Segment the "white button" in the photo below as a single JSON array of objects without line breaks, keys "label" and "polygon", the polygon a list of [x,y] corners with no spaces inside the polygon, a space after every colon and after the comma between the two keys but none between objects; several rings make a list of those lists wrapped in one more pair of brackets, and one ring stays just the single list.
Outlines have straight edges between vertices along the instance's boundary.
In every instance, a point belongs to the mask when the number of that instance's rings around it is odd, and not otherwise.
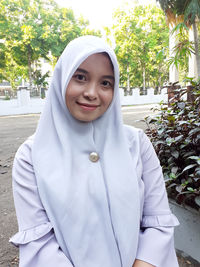
[{"label": "white button", "polygon": [[89,159],[93,162],[97,162],[99,159],[99,155],[95,152],[91,152],[89,156]]}]

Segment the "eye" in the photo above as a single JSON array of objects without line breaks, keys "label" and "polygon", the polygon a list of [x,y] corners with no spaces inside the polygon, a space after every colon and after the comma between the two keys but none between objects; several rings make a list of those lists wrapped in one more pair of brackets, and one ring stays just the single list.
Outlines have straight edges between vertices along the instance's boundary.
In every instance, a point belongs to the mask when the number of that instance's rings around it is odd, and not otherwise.
[{"label": "eye", "polygon": [[103,86],[106,87],[110,88],[111,86],[113,89],[113,83],[111,83],[111,82],[107,80],[103,80],[102,83]]},{"label": "eye", "polygon": [[75,74],[73,77],[78,81],[82,81],[80,82],[85,81],[86,81],[86,76],[82,74]]}]

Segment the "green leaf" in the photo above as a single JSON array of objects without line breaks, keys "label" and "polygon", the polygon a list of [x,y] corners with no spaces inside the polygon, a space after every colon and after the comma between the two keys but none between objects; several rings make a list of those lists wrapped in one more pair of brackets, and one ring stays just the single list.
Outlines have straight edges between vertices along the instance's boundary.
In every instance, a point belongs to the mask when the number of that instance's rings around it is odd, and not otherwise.
[{"label": "green leaf", "polygon": [[188,158],[188,156],[194,155],[195,152],[193,150],[185,153],[184,153],[183,157],[186,158]]},{"label": "green leaf", "polygon": [[194,129],[189,132],[189,135],[192,135],[197,133],[200,132],[200,128],[196,128]]},{"label": "green leaf", "polygon": [[177,159],[178,159],[179,155],[179,152],[178,151],[175,151],[171,152],[172,156]]},{"label": "green leaf", "polygon": [[196,196],[198,197],[195,197],[195,202],[199,207],[200,205],[200,196]]},{"label": "green leaf", "polygon": [[175,142],[175,139],[170,137],[169,137],[165,139],[167,140],[166,141],[167,145],[171,146],[171,144]]},{"label": "green leaf", "polygon": [[169,188],[173,187],[177,185],[176,183],[173,183],[168,186],[166,187]]},{"label": "green leaf", "polygon": [[165,128],[162,128],[158,130],[158,134],[161,135],[165,130]]},{"label": "green leaf", "polygon": [[200,157],[196,156],[191,156],[189,157],[190,159],[199,160],[200,158]]},{"label": "green leaf", "polygon": [[169,177],[172,179],[176,179],[176,175],[174,173],[170,173]]},{"label": "green leaf", "polygon": [[188,158],[192,159],[197,161],[196,162],[200,165],[200,157],[196,156],[191,156]]},{"label": "green leaf", "polygon": [[181,135],[176,137],[175,136],[175,140],[174,138],[175,142],[181,141],[179,140],[182,140],[183,136],[184,135]]},{"label": "green leaf", "polygon": [[168,120],[171,121],[175,121],[175,116],[168,116]]},{"label": "green leaf", "polygon": [[187,187],[187,190],[191,192],[192,192],[196,191],[191,187]]},{"label": "green leaf", "polygon": [[179,167],[176,166],[172,167],[172,171],[171,169],[172,173],[176,174],[178,170],[178,168]]},{"label": "green leaf", "polygon": [[157,141],[154,143],[154,146],[156,146],[160,144],[165,144],[165,142],[161,140]]},{"label": "green leaf", "polygon": [[178,123],[180,126],[185,124],[189,125],[190,123],[187,121],[179,121]]},{"label": "green leaf", "polygon": [[176,191],[180,193],[184,188],[185,187],[181,185],[177,185],[176,187]]},{"label": "green leaf", "polygon": [[192,164],[187,166],[183,169],[182,173],[196,166],[196,164]]}]

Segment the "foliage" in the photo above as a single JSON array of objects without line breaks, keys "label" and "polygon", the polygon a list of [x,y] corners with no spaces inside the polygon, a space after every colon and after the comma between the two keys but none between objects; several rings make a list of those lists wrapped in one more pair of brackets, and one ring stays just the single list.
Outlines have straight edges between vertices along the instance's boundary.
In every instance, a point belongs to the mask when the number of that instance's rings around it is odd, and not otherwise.
[{"label": "foliage", "polygon": [[10,96],[6,95],[3,100],[10,100]]},{"label": "foliage", "polygon": [[184,19],[185,23],[190,25],[194,23],[196,17],[200,17],[200,1],[198,0],[156,0],[160,3],[161,7],[165,12],[167,16],[169,21],[173,22],[176,24],[178,23]]},{"label": "foliage", "polygon": [[38,91],[39,89],[40,91],[41,87],[46,88],[48,84],[49,83],[45,80],[49,77],[49,72],[46,72],[44,75],[40,72],[42,71],[38,69],[34,71],[33,74],[34,79],[34,83],[36,86]]},{"label": "foliage", "polygon": [[193,207],[199,209],[200,207],[200,82],[194,82],[191,78],[187,78],[186,81],[191,83],[193,88],[192,89],[190,97],[194,101],[192,103],[186,100],[183,100],[183,97],[186,93],[187,89],[178,89],[174,90],[174,96],[168,106],[163,103],[160,104],[159,113],[153,118],[147,117],[146,122],[148,126],[147,133],[151,140],[159,158],[162,166],[168,192],[171,197],[176,199],[179,204],[184,203],[190,204]]},{"label": "foliage", "polygon": [[21,66],[16,63],[13,59],[11,55],[7,50],[5,53],[6,58],[5,62],[5,66],[1,69],[0,67],[0,75],[2,78],[2,80],[5,80],[9,82],[11,86],[14,90],[20,85],[21,81],[22,78],[26,78],[28,75],[28,71],[27,67]]},{"label": "foliage", "polygon": [[176,40],[175,45],[172,50],[172,55],[167,62],[169,66],[174,64],[179,71],[179,81],[182,82],[187,74],[188,74],[189,61],[189,57],[191,57],[195,52],[194,47],[194,43],[189,40],[189,29],[185,24],[184,22],[181,22],[173,28],[173,30],[169,33],[171,34],[175,34]]},{"label": "foliage", "polygon": [[[25,0],[27,1],[2,0],[0,6],[2,11],[1,14],[1,39],[5,39],[5,44],[7,48],[7,54],[10,54],[15,63],[20,66],[28,67],[28,72],[30,87],[32,84],[32,66],[33,62],[38,60],[41,56],[45,58],[50,49],[57,56],[64,50],[62,39],[67,39],[66,34],[61,26],[61,22],[68,26],[70,19],[73,21],[73,15],[71,10],[65,11],[63,8],[59,14],[58,7],[53,1],[49,0],[44,1],[40,0]],[[76,32],[73,27],[73,34]],[[70,30],[70,27],[66,28]]]},{"label": "foliage", "polygon": [[170,65],[173,64],[177,67],[176,68],[185,66],[188,64],[188,60],[189,56],[191,56],[192,53],[195,53],[194,49],[194,45],[193,43],[189,41],[188,34],[189,29],[188,28],[184,23],[179,23],[178,25],[174,27],[171,33],[171,34],[176,33],[177,43],[174,47],[173,50],[174,57],[171,57],[168,62]]},{"label": "foliage", "polygon": [[[10,62],[6,60],[7,56],[15,67],[16,71],[14,72],[15,76],[11,81],[19,80],[19,70],[22,71],[21,78],[29,78],[30,88],[34,82],[34,73],[33,65],[36,65],[40,58],[44,58],[51,61],[54,65],[67,44],[73,39],[79,36],[91,32],[98,35],[101,33],[86,29],[89,23],[82,18],[76,19],[71,8],[60,8],[54,0],[1,0],[0,5],[0,39],[4,41],[3,45],[0,42],[0,79],[4,79],[9,80],[11,66]],[[48,57],[50,51],[52,56],[53,60]]]},{"label": "foliage", "polygon": [[168,51],[168,29],[166,26],[165,18],[163,12],[155,6],[144,7],[139,5],[128,9],[122,8],[115,11],[114,18],[114,24],[112,29],[116,44],[116,48],[115,50],[120,64],[121,78],[121,87],[151,87],[161,86],[168,78],[168,70],[165,62]]},{"label": "foliage", "polygon": [[[166,15],[168,23],[172,24],[175,27],[173,31],[177,30],[178,34],[177,35],[178,39],[177,44],[174,48],[175,56],[170,59],[170,63],[178,66],[178,63],[180,63],[180,67],[184,67],[184,61],[188,61],[188,57],[193,53],[195,54],[197,71],[197,79],[200,75],[200,67],[199,40],[197,26],[199,22],[200,14],[200,0],[157,0],[160,4]],[[194,39],[194,42],[190,42],[186,36],[185,31],[189,32],[189,27],[192,27]]]}]

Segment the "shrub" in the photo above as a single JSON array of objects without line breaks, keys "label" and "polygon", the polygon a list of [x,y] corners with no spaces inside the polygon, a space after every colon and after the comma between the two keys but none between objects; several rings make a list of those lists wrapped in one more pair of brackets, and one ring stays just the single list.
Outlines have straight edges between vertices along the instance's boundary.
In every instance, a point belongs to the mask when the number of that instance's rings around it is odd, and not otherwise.
[{"label": "shrub", "polygon": [[10,100],[10,96],[8,95],[7,94],[4,98],[4,100]]},{"label": "shrub", "polygon": [[156,152],[160,160],[163,171],[167,189],[169,196],[174,199],[180,204],[188,204],[194,208],[200,210],[200,82],[195,83],[192,79],[187,78],[187,81],[190,81],[192,85],[192,90],[187,100],[183,100],[183,96],[188,93],[188,89],[191,89],[191,86],[186,89],[178,89],[174,91],[174,96],[168,104],[160,103],[159,109],[157,109],[158,113],[154,118],[149,117],[145,118],[148,127],[146,131],[152,142]]}]

